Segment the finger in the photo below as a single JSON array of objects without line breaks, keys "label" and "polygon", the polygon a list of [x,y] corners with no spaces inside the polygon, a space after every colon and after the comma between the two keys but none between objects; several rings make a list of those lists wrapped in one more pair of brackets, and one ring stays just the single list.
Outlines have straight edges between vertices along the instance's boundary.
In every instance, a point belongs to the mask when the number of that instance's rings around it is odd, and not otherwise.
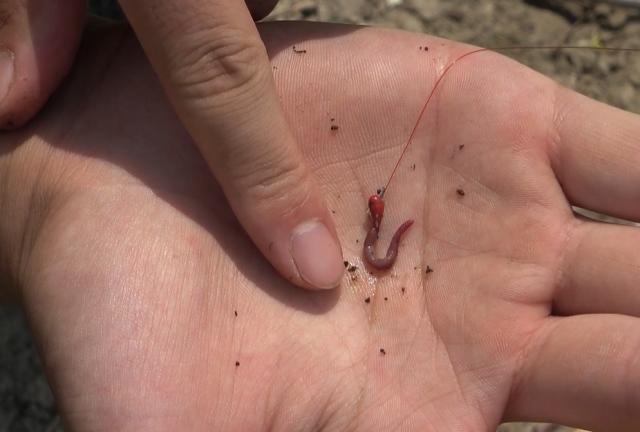
[{"label": "finger", "polygon": [[507,419],[532,420],[559,423],[592,430],[636,431],[640,430],[640,355],[640,321],[636,318],[617,315],[583,315],[571,317],[550,319],[523,358],[523,363],[518,373],[506,412]]},{"label": "finger", "polygon": [[640,116],[623,111],[593,100],[566,89],[560,89],[558,94],[554,128],[551,134],[551,158],[554,170],[570,202],[579,206],[628,219],[640,220],[640,141]]},{"label": "finger", "polygon": [[236,215],[254,242],[280,273],[296,284],[310,288],[329,288],[337,286],[343,274],[342,254],[333,223],[321,194],[305,164],[286,122],[277,95],[267,54],[244,2],[240,0],[181,1],[178,8],[175,1],[127,0],[121,2],[125,13],[134,27],[176,110],[197,144],[223,189]]},{"label": "finger", "polygon": [[70,68],[80,39],[85,18],[85,0],[69,0],[62,3],[49,0],[0,0],[0,128],[12,128],[22,125],[37,113],[57,87]]},{"label": "finger", "polygon": [[562,275],[554,296],[554,312],[565,315],[592,313],[614,313],[640,316],[640,257],[637,252],[640,241],[640,228],[602,223],[578,221],[571,231],[570,239],[567,245],[563,264]]}]

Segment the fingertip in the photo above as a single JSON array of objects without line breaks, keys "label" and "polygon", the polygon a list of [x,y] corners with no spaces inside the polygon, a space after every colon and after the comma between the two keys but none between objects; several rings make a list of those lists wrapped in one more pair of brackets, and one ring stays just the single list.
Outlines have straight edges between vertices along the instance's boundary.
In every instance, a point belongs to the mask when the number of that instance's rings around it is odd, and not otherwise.
[{"label": "fingertip", "polygon": [[0,12],[6,19],[0,29],[0,129],[13,129],[26,123],[38,112],[58,86],[71,67],[84,24],[85,6],[82,0],[67,1],[64,7],[48,0],[35,0],[30,2],[10,1],[0,4]]}]

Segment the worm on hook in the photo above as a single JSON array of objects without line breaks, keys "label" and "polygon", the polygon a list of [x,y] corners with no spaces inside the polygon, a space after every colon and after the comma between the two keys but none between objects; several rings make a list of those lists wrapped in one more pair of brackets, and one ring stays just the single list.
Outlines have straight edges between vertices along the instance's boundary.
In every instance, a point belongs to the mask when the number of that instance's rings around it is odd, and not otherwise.
[{"label": "worm on hook", "polygon": [[[417,119],[409,136],[405,143],[385,186],[369,198],[369,210],[371,221],[371,227],[364,242],[364,256],[367,262],[373,267],[380,270],[386,270],[393,266],[396,259],[401,236],[413,225],[413,220],[408,220],[399,227],[393,237],[384,258],[376,258],[374,245],[377,241],[384,210],[383,196],[398,169],[413,138],[434,94],[449,71],[460,61],[467,57],[488,51],[539,50],[557,50],[561,49],[606,51],[619,52],[640,52],[640,48],[618,48],[583,46],[506,46],[490,48],[475,48],[460,55],[446,66],[431,89],[418,115]],[[456,189],[458,196],[465,196],[465,191],[461,188]],[[420,45],[419,50],[429,51],[429,47]],[[457,149],[462,150],[465,144],[461,144]],[[410,168],[415,171],[415,163]],[[431,269],[427,266],[427,274]]]},{"label": "worm on hook", "polygon": [[397,257],[398,249],[401,237],[410,227],[414,221],[409,219],[399,226],[392,238],[384,258],[377,258],[375,255],[375,244],[377,240],[384,211],[384,201],[383,199],[384,189],[378,194],[372,195],[369,199],[369,210],[371,222],[371,227],[367,234],[364,244],[364,256],[367,262],[373,267],[379,270],[386,270],[392,267]]}]

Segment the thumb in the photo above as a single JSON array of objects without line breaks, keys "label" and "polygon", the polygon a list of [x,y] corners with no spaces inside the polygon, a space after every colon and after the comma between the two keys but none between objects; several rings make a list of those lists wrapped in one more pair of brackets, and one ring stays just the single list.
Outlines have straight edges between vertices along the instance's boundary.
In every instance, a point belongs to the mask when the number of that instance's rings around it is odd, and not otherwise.
[{"label": "thumb", "polygon": [[122,0],[121,4],[162,82],[174,107],[221,185],[236,216],[256,245],[278,271],[292,282],[307,288],[331,288],[338,285],[343,274],[342,254],[333,223],[324,200],[307,167],[286,122],[276,91],[267,54],[248,9],[243,0],[183,0],[178,8],[171,0]]},{"label": "thumb", "polygon": [[63,2],[47,0],[0,0],[0,128],[12,128],[22,125],[37,113],[57,87],[70,68],[80,39],[85,19],[85,0],[67,0]]}]

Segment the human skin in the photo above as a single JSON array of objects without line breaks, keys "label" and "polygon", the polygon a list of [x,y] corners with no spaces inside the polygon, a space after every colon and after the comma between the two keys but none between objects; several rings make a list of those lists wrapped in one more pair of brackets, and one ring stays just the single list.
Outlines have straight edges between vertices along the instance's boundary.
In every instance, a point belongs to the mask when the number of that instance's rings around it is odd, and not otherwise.
[{"label": "human skin", "polygon": [[[286,120],[277,93],[267,52],[254,21],[264,18],[276,5],[276,0],[119,0],[121,6],[172,106],[203,156],[239,222],[257,247],[280,274],[298,286],[309,289],[334,289],[344,275],[342,251],[331,214],[319,187],[314,181]],[[2,0],[0,4],[0,130],[19,128],[38,112],[71,68],[86,19],[86,0],[66,0],[62,2],[47,0]]]},{"label": "human skin", "polygon": [[398,174],[385,193],[386,211],[379,244],[386,245],[397,224],[410,217],[416,223],[403,239],[397,262],[390,273],[369,272],[362,262],[362,241],[368,228],[366,200],[384,182],[439,71],[469,47],[429,36],[389,30],[314,24],[272,23],[261,27],[285,113],[309,166],[333,210],[346,260],[357,266],[335,291],[299,291],[275,272],[242,230],[199,153],[173,113],[131,32],[122,27],[101,27],[88,32],[71,76],[36,119],[23,129],[3,135],[0,162],[0,246],[2,273],[26,311],[66,428],[71,431],[252,431],[256,430],[335,431],[491,431],[504,420],[552,421],[595,430],[635,431],[640,428],[639,412],[640,272],[637,229],[591,222],[574,217],[568,202],[631,219],[640,219],[640,121],[636,116],[587,99],[498,54],[484,53],[462,60],[445,79]]}]

